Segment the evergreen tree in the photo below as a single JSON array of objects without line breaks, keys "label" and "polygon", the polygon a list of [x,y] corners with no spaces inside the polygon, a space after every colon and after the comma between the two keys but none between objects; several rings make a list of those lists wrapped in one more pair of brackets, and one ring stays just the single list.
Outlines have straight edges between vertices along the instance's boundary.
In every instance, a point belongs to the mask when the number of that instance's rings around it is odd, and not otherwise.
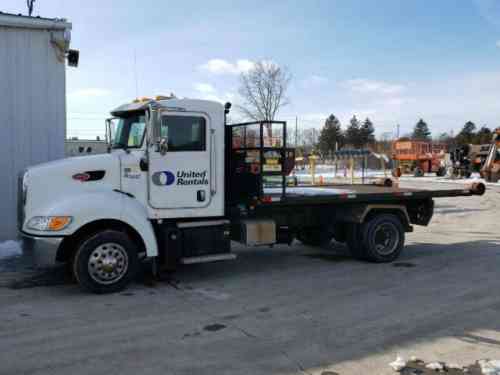
[{"label": "evergreen tree", "polygon": [[363,145],[363,141],[361,137],[361,127],[359,122],[355,115],[351,118],[349,125],[346,130],[345,135],[346,143],[355,148],[361,148]]},{"label": "evergreen tree", "polygon": [[326,119],[324,126],[321,130],[320,135],[318,141],[318,147],[320,152],[323,157],[329,156],[332,152],[339,150],[343,145],[343,136],[341,128],[341,124],[339,120],[332,114]]},{"label": "evergreen tree", "polygon": [[414,140],[418,140],[427,141],[431,139],[430,134],[431,136],[431,133],[427,124],[423,119],[420,119],[415,126],[412,135],[412,139]]},{"label": "evergreen tree", "polygon": [[476,125],[471,121],[467,121],[464,125],[462,129],[457,136],[456,139],[457,144],[460,145],[469,144],[474,142],[476,136],[475,131],[476,129]]},{"label": "evergreen tree", "polygon": [[475,141],[475,143],[480,144],[487,144],[491,143],[492,137],[492,131],[485,125],[481,127],[477,133]]},{"label": "evergreen tree", "polygon": [[375,138],[374,134],[375,130],[373,124],[369,118],[366,118],[366,119],[363,123],[360,129],[360,136],[362,143],[363,141],[363,146],[369,145],[373,145],[375,142]]}]

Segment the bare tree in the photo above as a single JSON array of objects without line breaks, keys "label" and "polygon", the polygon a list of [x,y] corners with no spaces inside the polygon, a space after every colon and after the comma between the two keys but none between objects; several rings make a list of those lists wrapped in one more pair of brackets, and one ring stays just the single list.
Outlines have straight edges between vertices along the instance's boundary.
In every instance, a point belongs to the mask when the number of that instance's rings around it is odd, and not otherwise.
[{"label": "bare tree", "polygon": [[33,11],[34,3],[36,0],[26,0],[26,3],[28,8],[28,12],[29,16],[32,16]]},{"label": "bare tree", "polygon": [[243,100],[242,105],[237,106],[244,116],[256,121],[274,120],[275,117],[280,108],[288,104],[289,102],[285,94],[292,76],[287,69],[271,62],[261,61],[256,63],[252,69],[245,73],[241,73],[239,93]]}]

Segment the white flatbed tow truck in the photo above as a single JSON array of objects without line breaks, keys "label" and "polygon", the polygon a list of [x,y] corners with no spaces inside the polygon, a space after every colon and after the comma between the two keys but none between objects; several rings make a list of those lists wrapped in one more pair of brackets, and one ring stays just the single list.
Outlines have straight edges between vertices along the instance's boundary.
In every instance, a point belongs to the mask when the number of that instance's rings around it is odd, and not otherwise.
[{"label": "white flatbed tow truck", "polygon": [[108,154],[69,158],[28,168],[19,178],[19,228],[41,266],[62,261],[70,265],[76,279],[85,290],[100,293],[116,292],[126,287],[138,269],[140,256],[151,258],[154,272],[160,269],[173,270],[180,264],[186,264],[234,259],[235,255],[231,253],[231,239],[249,246],[291,243],[295,238],[311,246],[317,246],[333,239],[346,243],[355,258],[375,262],[390,262],[398,257],[404,246],[405,232],[412,231],[412,225],[428,225],[433,215],[433,198],[444,197],[482,195],[485,189],[484,185],[476,184],[464,189],[434,191],[370,185],[352,185],[325,187],[307,187],[289,186],[290,181],[287,177],[293,169],[295,157],[294,150],[286,145],[286,122],[269,121],[228,125],[225,120],[231,106],[210,101],[161,97],[134,101],[111,111],[114,118],[107,121],[112,146]]}]

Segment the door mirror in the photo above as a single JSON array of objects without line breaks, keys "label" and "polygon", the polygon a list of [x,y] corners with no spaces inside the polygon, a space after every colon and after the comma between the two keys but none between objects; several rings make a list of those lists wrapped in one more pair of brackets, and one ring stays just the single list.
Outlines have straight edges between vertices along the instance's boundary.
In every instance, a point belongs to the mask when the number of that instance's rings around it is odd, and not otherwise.
[{"label": "door mirror", "polygon": [[105,131],[105,141],[107,144],[107,151],[110,152],[111,150],[115,135],[116,131],[116,125],[115,123],[116,119],[114,118],[109,118],[105,120],[106,133]]},{"label": "door mirror", "polygon": [[159,152],[162,156],[166,154],[168,150],[168,137],[160,137],[158,138],[157,147],[157,152]]}]

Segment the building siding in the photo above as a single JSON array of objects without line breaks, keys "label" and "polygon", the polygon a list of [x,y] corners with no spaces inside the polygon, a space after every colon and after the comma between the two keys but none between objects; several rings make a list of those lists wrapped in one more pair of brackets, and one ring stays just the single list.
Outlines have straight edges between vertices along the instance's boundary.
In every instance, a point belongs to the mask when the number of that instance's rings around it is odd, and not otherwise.
[{"label": "building siding", "polygon": [[58,60],[55,50],[51,43],[51,33],[62,33],[62,31],[54,31],[4,27],[0,26],[0,129],[3,143],[0,149],[0,173],[2,177],[0,184],[0,241],[17,237],[16,203],[17,199],[17,175],[28,166],[64,157],[64,144],[66,132],[65,63]]}]

